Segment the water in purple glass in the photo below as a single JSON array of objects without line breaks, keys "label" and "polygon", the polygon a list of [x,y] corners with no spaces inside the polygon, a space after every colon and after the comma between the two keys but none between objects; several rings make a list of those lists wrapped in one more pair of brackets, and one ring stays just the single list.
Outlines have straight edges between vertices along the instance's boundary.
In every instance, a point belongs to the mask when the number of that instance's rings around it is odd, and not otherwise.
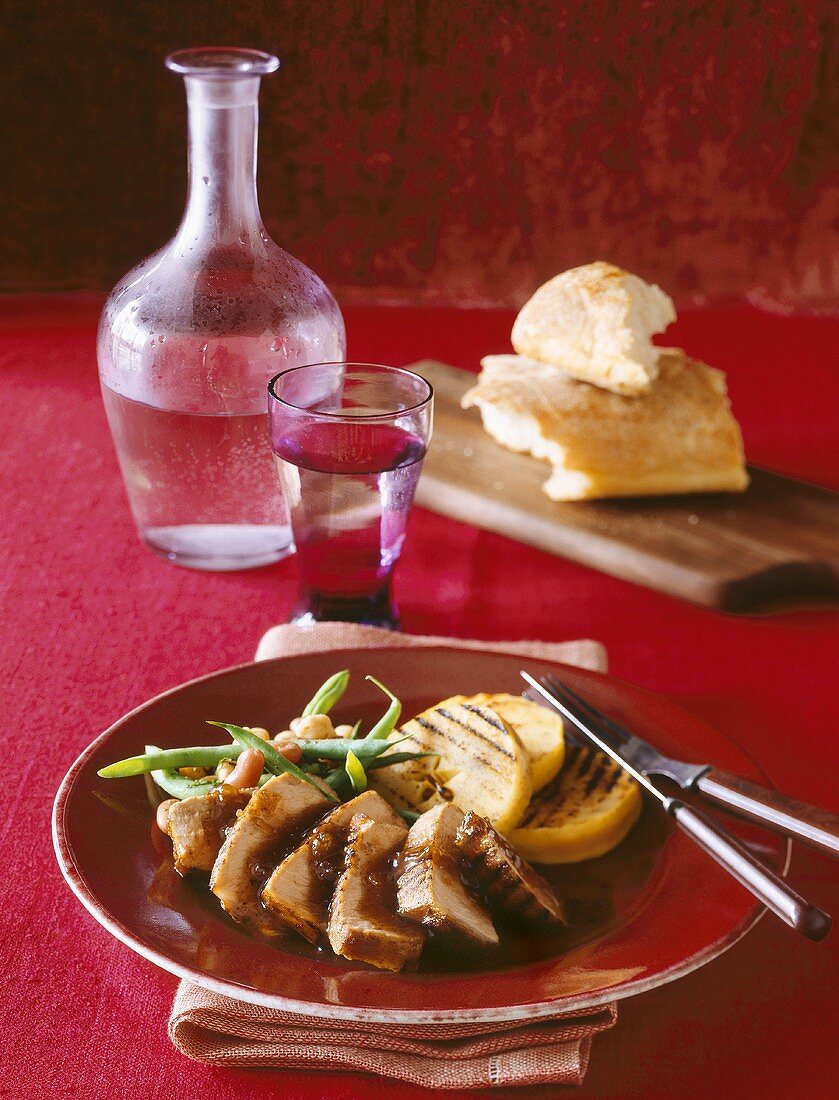
[{"label": "water in purple glass", "polygon": [[425,444],[417,436],[394,425],[345,420],[284,426],[271,440],[291,517],[303,588],[303,603],[312,618],[362,622],[396,627],[390,601],[391,575],[404,543],[407,520],[425,452]]}]

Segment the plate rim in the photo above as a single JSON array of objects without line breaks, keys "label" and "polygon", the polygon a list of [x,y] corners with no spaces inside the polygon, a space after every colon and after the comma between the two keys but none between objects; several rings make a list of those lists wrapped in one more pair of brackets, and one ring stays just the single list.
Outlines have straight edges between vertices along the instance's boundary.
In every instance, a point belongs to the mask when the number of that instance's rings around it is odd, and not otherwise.
[{"label": "plate rim", "polygon": [[[440,1024],[533,1021],[555,1016],[561,1000],[563,1015],[569,1015],[640,994],[682,978],[724,954],[754,928],[768,910],[757,901],[751,911],[731,932],[662,972],[645,978],[631,979],[617,987],[602,991],[509,1006],[450,1009],[392,1009],[359,1007],[303,1001],[273,993],[268,993],[212,976],[183,965],[150,946],[110,914],[87,885],[75,862],[63,825],[67,804],[77,777],[88,760],[116,728],[161,700],[190,686],[258,665],[281,663],[292,658],[356,652],[392,652],[399,647],[382,645],[367,647],[325,647],[309,651],[244,662],[206,673],[161,691],[119,717],[82,750],[61,780],[52,806],[51,825],[53,847],[61,873],[74,895],[100,926],[135,953],[170,974],[224,996],[266,1008],[312,1017],[353,1022],[404,1024]],[[704,722],[665,693],[653,691],[607,673],[546,658],[534,658],[538,663],[601,677],[660,699]],[[456,652],[481,656],[492,655],[535,660],[507,650],[440,644],[421,646],[422,652]],[[785,878],[791,862],[791,839],[780,837],[784,844],[778,873]],[[717,731],[753,763],[772,784],[759,762],[729,734]]]}]

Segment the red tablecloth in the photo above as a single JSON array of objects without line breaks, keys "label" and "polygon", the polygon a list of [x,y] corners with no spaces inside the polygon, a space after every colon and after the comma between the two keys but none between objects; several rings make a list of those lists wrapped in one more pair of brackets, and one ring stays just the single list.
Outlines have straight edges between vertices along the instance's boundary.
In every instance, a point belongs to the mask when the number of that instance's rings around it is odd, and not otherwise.
[{"label": "red tablecloth", "polygon": [[[0,1095],[12,1097],[194,1097],[205,1087],[216,1100],[267,1095],[304,1099],[369,1097],[376,1086],[363,1077],[217,1071],[186,1062],[169,1046],[164,1027],[176,983],[111,939],[72,898],[55,865],[49,838],[49,811],[57,783],[82,746],[123,712],[159,691],[192,676],[249,658],[263,629],[287,616],[294,588],[294,561],[252,573],[209,576],[172,567],[143,550],[133,532],[101,408],[94,361],[96,301],[61,298],[0,302],[2,565],[0,663],[4,688],[6,809],[2,819],[3,970]],[[687,698],[740,740],[790,794],[839,810],[836,720],[837,614],[827,609],[738,618],[700,609],[418,510],[398,581],[406,630],[498,639],[596,637],[607,644],[615,674]],[[836,1038],[838,933],[815,947],[766,918],[747,939],[717,961],[679,982],[621,1004],[619,1026],[598,1040],[582,1095],[608,1097],[828,1096],[839,1069]],[[837,321],[764,315],[744,306],[685,313],[672,339],[727,372],[751,461],[836,486]],[[430,355],[474,370],[480,354],[507,350],[511,316],[498,312],[360,308],[347,311],[350,353],[355,357],[403,364]],[[804,892],[839,916],[836,863],[796,849],[791,874]],[[393,1099],[419,1095],[418,1090],[388,1083]]]}]

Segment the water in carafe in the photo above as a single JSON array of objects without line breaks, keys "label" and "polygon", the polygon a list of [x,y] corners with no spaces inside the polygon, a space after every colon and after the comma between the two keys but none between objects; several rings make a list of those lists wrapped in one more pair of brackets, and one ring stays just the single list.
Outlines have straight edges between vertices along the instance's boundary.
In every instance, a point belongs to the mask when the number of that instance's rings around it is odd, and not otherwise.
[{"label": "water in carafe", "polygon": [[152,550],[183,565],[214,570],[249,568],[278,560],[292,549],[288,514],[271,454],[267,409],[267,381],[280,370],[299,364],[344,358],[344,325],[336,302],[320,278],[270,240],[261,220],[255,191],[257,98],[260,77],[276,68],[277,60],[254,50],[209,49],[181,51],[166,62],[185,77],[189,109],[189,194],[184,218],[173,240],[122,279],[108,299],[100,323],[98,353],[103,398],[132,512],[141,537]]}]

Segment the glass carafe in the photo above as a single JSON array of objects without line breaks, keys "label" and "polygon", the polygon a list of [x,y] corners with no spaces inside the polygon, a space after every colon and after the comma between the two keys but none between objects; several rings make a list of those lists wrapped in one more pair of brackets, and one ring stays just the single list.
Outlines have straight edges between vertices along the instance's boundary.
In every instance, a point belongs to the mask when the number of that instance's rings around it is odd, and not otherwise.
[{"label": "glass carafe", "polygon": [[292,550],[290,526],[269,442],[267,382],[281,370],[302,364],[345,358],[345,328],[336,302],[320,278],[270,240],[260,217],[256,187],[257,104],[260,78],[278,68],[277,58],[254,50],[209,48],[179,51],[166,59],[167,67],[185,77],[189,123],[189,185],[185,213],[173,240],[126,275],[109,295],[100,323],[97,352],[103,397],[132,512],[142,540],[155,552],[182,565],[211,570],[243,569],[275,562]]}]

